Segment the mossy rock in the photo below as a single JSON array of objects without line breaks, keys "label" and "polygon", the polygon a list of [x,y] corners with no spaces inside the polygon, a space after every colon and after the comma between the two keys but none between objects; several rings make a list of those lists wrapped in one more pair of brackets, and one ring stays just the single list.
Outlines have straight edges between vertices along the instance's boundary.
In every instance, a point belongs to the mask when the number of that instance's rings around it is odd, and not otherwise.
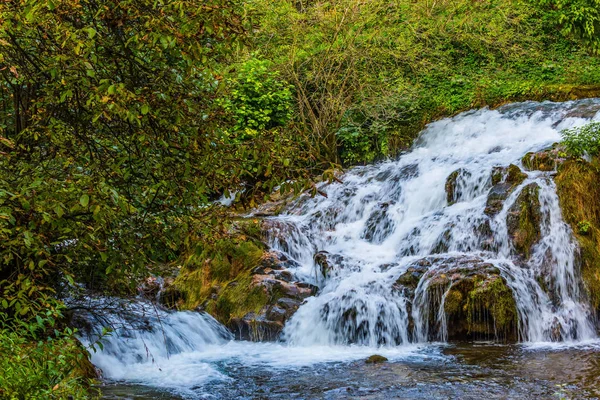
[{"label": "mossy rock", "polygon": [[[560,165],[555,181],[557,186],[557,191],[564,219],[572,228],[580,247],[581,275],[585,285],[589,299],[598,316],[600,316],[600,183],[600,161],[596,158],[591,163],[581,160],[569,160]],[[582,221],[589,225],[586,233],[580,232],[579,225]]]},{"label": "mossy rock", "polygon": [[367,364],[376,364],[383,363],[389,360],[385,357],[380,355],[373,355],[369,357],[365,360],[366,365]]},{"label": "mossy rock", "polygon": [[434,328],[430,333],[432,340],[436,339],[440,328],[437,324],[439,309],[443,303],[444,312],[446,316],[446,327],[449,340],[469,340],[476,339],[514,341],[518,340],[517,333],[518,316],[516,305],[511,291],[495,266],[481,260],[459,260],[455,266],[436,271],[429,284],[428,295],[430,302],[430,315],[427,316],[430,326]]},{"label": "mossy rock", "polygon": [[467,170],[463,168],[459,168],[459,169],[453,172],[447,177],[445,187],[447,201],[448,205],[452,205],[459,201],[461,197],[462,193],[460,191],[460,178],[467,178],[471,176],[471,173]]},{"label": "mossy rock", "polygon": [[533,245],[541,238],[541,206],[539,200],[539,184],[532,183],[523,188],[515,202],[510,208],[506,220],[508,232],[510,238],[516,251],[525,258],[529,258]]},{"label": "mossy rock", "polygon": [[499,213],[502,209],[505,201],[515,189],[519,185],[526,179],[527,175],[520,170],[520,168],[513,164],[512,164],[507,167],[497,167],[493,169],[491,179],[493,185],[488,195],[485,211],[486,215],[493,216]]},{"label": "mossy rock", "polygon": [[533,171],[533,170],[544,171],[554,171],[561,163],[565,161],[565,151],[564,146],[555,144],[552,148],[537,152],[529,152],[523,157],[521,161],[526,170]]}]

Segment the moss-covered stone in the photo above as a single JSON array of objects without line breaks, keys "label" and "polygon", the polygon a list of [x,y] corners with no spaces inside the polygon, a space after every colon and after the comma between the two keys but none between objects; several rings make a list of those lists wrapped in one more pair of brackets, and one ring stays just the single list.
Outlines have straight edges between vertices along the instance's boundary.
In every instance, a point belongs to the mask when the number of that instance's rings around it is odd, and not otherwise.
[{"label": "moss-covered stone", "polygon": [[380,355],[372,355],[365,360],[365,363],[370,364],[375,364],[382,363],[387,361],[389,360],[385,357]]},{"label": "moss-covered stone", "polygon": [[[584,282],[592,305],[600,316],[600,161],[596,159],[590,163],[580,160],[568,160],[559,167],[555,181],[564,219],[570,224],[579,243],[580,247],[581,275]],[[581,222],[585,222],[590,225],[584,234],[577,227]]]},{"label": "moss-covered stone", "polygon": [[532,246],[540,239],[541,233],[541,206],[539,200],[539,185],[532,183],[524,187],[515,202],[510,208],[506,218],[508,233],[513,245],[517,252],[526,258],[530,256]]},{"label": "moss-covered stone", "polygon": [[408,294],[412,293],[421,279],[427,279],[427,293],[429,313],[426,317],[429,327],[430,339],[437,340],[441,328],[438,318],[441,306],[445,314],[447,335],[449,340],[466,340],[477,339],[514,341],[518,339],[517,335],[518,313],[511,289],[507,285],[498,268],[479,257],[461,257],[428,257],[417,261],[403,274],[396,280],[395,287],[404,289]]},{"label": "moss-covered stone", "polygon": [[[517,323],[517,308],[510,289],[494,267],[483,262],[469,270],[450,272],[441,279],[433,282],[430,288],[430,297],[435,298],[436,294],[444,293],[443,302],[444,311],[446,315],[446,326],[448,338],[452,340],[481,339],[486,339],[516,341],[517,337],[516,331]],[[433,306],[431,319],[435,319],[438,311]]]},{"label": "moss-covered stone", "polygon": [[479,329],[481,322],[486,320],[488,315],[493,319],[495,335],[507,339],[516,340],[516,329],[518,321],[518,317],[516,305],[512,292],[503,279],[499,276],[492,276],[490,278],[476,282],[473,288],[468,294],[468,301],[466,306],[472,333],[479,334],[488,334],[489,327],[486,326],[483,330]]},{"label": "moss-covered stone", "polygon": [[522,163],[526,170],[553,171],[565,160],[565,151],[563,145],[555,144],[552,148],[537,152],[529,152],[521,159]]},{"label": "moss-covered stone", "polygon": [[497,167],[493,169],[491,178],[493,186],[488,195],[485,212],[488,216],[493,216],[499,213],[502,209],[505,201],[518,185],[519,185],[526,179],[527,175],[522,172],[518,166],[512,164],[507,167]]}]

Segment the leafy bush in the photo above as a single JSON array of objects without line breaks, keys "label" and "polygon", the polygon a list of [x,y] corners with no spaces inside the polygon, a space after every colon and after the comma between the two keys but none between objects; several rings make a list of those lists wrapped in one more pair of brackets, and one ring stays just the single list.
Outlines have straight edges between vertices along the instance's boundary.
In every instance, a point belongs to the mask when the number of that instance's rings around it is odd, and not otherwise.
[{"label": "leafy bush", "polygon": [[234,130],[239,132],[242,139],[255,137],[258,132],[284,126],[292,116],[292,87],[286,82],[280,79],[279,72],[271,70],[272,62],[255,58],[253,58],[241,64],[237,75],[227,80],[227,84],[231,87],[231,94],[224,102],[224,108],[233,114],[235,123]]},{"label": "leafy bush", "polygon": [[9,318],[6,313],[0,311],[0,398],[15,399],[80,399],[89,398],[91,378],[95,375],[95,369],[89,361],[87,352],[75,337],[75,332],[69,328],[59,330],[56,317],[63,317],[55,310],[50,309],[44,313],[38,313],[35,318],[28,320]]},{"label": "leafy bush", "polygon": [[564,144],[568,153],[574,156],[584,156],[582,155],[597,156],[600,152],[600,122],[594,122],[584,126],[565,130],[561,132]]},{"label": "leafy bush", "polygon": [[573,34],[581,39],[596,53],[600,51],[600,0],[540,0],[539,3],[548,9],[549,17],[553,22],[561,27],[561,32],[567,35]]}]

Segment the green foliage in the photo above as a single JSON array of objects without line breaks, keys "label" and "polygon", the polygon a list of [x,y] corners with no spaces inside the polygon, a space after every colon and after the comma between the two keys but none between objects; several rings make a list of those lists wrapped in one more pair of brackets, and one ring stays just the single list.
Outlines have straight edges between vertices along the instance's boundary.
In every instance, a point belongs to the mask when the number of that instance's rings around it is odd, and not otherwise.
[{"label": "green foliage", "polygon": [[598,53],[600,50],[600,0],[538,0],[540,4],[548,9],[545,17],[555,24],[560,27],[562,33],[566,35],[574,35],[583,40],[586,45],[594,52]]},{"label": "green foliage", "polygon": [[578,230],[578,231],[580,234],[585,235],[589,233],[592,227],[590,222],[586,220],[585,221],[581,221],[577,224]]},{"label": "green foliage", "polygon": [[233,115],[235,122],[234,129],[242,140],[255,137],[260,131],[272,129],[286,125],[292,116],[292,87],[284,81],[280,80],[278,72],[270,70],[271,65],[270,61],[252,58],[241,64],[236,75],[227,80],[227,85],[231,92],[229,96],[224,102],[224,108]]},{"label": "green foliage", "polygon": [[[283,0],[272,1],[259,0],[245,3],[249,14],[255,16],[257,28],[252,32],[253,44],[282,74],[282,78],[294,84],[298,107],[291,135],[301,129],[312,154],[319,161],[357,164],[395,154],[408,147],[427,121],[475,107],[498,104],[511,100],[546,99],[562,100],[580,96],[592,96],[600,93],[600,59],[581,48],[578,41],[560,34],[556,30],[556,18],[550,16],[548,6],[537,1],[501,0],[478,2],[459,0],[428,2],[374,0],[367,2],[356,0],[313,1],[299,5]],[[578,89],[584,85],[592,85],[583,90]]]},{"label": "green foliage", "polygon": [[[99,288],[110,287],[113,292],[132,292],[137,276],[146,275],[151,267],[176,261],[188,245],[192,230],[210,236],[215,214],[209,204],[227,190],[242,188],[246,198],[269,192],[283,182],[282,190],[304,188],[309,169],[298,168],[310,161],[299,147],[297,138],[283,136],[271,128],[287,119],[289,88],[266,69],[264,62],[249,62],[240,72],[255,86],[263,77],[274,91],[259,92],[260,98],[247,98],[261,116],[250,128],[266,130],[251,141],[241,141],[229,135],[229,122],[220,103],[223,65],[232,60],[246,29],[239,3],[226,0],[176,0],[172,1],[138,0],[115,1],[28,0],[0,2],[0,294],[9,305],[8,314],[13,315],[44,310],[47,297],[60,295],[61,283],[77,281]],[[240,81],[241,92],[247,94],[248,85]]]},{"label": "green foliage", "polygon": [[584,155],[595,156],[600,153],[600,122],[594,122],[583,126],[570,129],[566,129],[561,132],[563,143],[565,146],[568,153],[574,156],[580,157]]},{"label": "green foliage", "polygon": [[89,398],[91,378],[95,376],[95,371],[88,359],[88,354],[75,337],[75,332],[68,328],[59,331],[57,317],[62,317],[59,306],[52,311],[37,314],[34,319],[24,320],[11,318],[4,312],[0,312],[0,372],[0,397],[10,399],[80,399]]}]

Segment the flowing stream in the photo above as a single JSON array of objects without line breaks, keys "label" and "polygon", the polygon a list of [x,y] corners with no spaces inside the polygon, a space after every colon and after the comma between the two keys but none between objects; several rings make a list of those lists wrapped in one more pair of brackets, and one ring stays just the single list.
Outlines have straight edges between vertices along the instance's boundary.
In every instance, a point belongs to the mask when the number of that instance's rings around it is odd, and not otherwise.
[{"label": "flowing stream", "polygon": [[[561,103],[517,103],[496,110],[482,109],[432,123],[421,134],[410,151],[393,161],[351,169],[336,183],[321,185],[320,190],[328,196],[302,197],[271,222],[270,246],[298,263],[292,271],[297,278],[320,287],[317,295],[306,300],[285,326],[279,343],[253,343],[232,340],[230,333],[207,314],[188,312],[170,313],[137,305],[131,319],[138,313],[153,315],[150,325],[138,332],[123,328],[104,340],[104,349],[91,357],[108,381],[108,393],[118,398],[121,389],[133,398],[155,398],[167,393],[185,398],[386,398],[442,398],[508,394],[509,398],[542,398],[555,395],[554,378],[539,375],[541,370],[552,370],[553,365],[544,363],[540,370],[524,367],[541,354],[559,354],[554,366],[574,356],[588,360],[577,367],[597,376],[597,364],[587,358],[598,359],[597,328],[578,269],[578,248],[569,226],[563,220],[551,172],[525,171],[520,160],[526,153],[545,149],[560,140],[560,130],[600,119],[600,99]],[[485,268],[499,275],[512,292],[517,312],[515,337],[522,345],[511,346],[487,344],[475,351],[479,354],[497,354],[499,365],[472,356],[474,347],[449,345],[450,325],[444,306],[453,283],[438,291],[430,290],[440,276],[456,274],[456,263],[462,264],[461,273]],[[515,248],[506,219],[523,192],[535,186],[540,218],[539,238],[525,257]],[[494,172],[513,163],[527,174],[510,193],[495,213],[486,212]],[[396,281],[417,263],[428,266],[413,291],[399,290]],[[381,371],[358,361],[376,353],[389,358],[391,363]],[[598,380],[575,381],[564,379],[597,396]],[[457,170],[452,203],[446,191],[448,176]],[[491,318],[486,323],[493,325],[486,340],[497,341],[501,336]],[[329,262],[326,271],[314,262],[316,253],[324,254]],[[532,377],[537,383],[513,381],[521,375]],[[447,381],[432,379],[444,367]],[[420,383],[430,386],[415,391]]]}]

